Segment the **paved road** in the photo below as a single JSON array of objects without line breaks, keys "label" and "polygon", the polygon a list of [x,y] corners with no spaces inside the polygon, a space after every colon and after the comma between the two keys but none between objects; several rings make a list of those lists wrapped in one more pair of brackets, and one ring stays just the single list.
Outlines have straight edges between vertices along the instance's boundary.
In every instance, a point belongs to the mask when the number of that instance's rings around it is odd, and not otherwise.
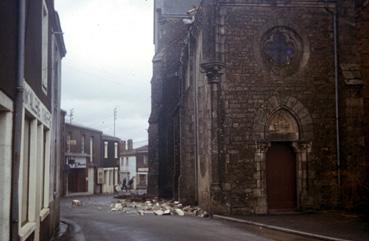
[{"label": "paved road", "polygon": [[271,240],[290,241],[303,241],[314,240],[298,236],[269,230],[241,224],[213,219],[187,216],[183,217],[177,216],[157,216],[151,215],[139,216],[135,213],[127,214],[110,211],[110,205],[113,199],[112,196],[95,196],[91,197],[79,197],[78,199],[82,201],[82,207],[74,208],[71,207],[71,198],[62,199],[61,207],[62,217],[68,220],[72,225],[72,231],[73,235],[69,236],[66,240],[87,241],[216,241],[267,241]]}]

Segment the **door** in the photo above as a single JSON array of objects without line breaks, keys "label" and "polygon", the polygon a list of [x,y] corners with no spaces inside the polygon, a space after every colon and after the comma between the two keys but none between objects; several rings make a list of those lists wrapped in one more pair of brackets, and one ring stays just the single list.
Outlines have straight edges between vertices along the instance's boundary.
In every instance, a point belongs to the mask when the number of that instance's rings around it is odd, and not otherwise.
[{"label": "door", "polygon": [[295,209],[297,205],[296,188],[296,157],[290,143],[276,142],[277,143],[272,143],[271,148],[268,150],[266,160],[267,193],[267,199],[269,212],[277,211],[290,211]]},{"label": "door", "polygon": [[70,169],[70,171],[68,177],[68,188],[70,193],[77,193],[86,192],[88,191],[87,182],[88,177],[87,168],[82,168],[84,169]]}]

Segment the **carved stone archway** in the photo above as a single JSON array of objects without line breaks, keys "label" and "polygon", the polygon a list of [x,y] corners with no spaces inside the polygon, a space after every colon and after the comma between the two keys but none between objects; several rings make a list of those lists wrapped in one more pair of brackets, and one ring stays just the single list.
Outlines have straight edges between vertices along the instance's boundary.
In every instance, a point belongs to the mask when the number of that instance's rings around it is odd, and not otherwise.
[{"label": "carved stone archway", "polygon": [[255,193],[257,197],[257,203],[255,209],[255,213],[260,214],[268,213],[268,208],[266,186],[266,154],[272,143],[278,141],[291,142],[296,154],[296,176],[297,198],[297,208],[303,207],[307,199],[308,183],[308,170],[309,154],[311,151],[313,132],[313,124],[312,119],[308,111],[300,101],[293,97],[280,98],[273,96],[263,105],[258,109],[258,113],[254,121],[254,138],[256,142],[255,149],[256,175],[256,188]]}]

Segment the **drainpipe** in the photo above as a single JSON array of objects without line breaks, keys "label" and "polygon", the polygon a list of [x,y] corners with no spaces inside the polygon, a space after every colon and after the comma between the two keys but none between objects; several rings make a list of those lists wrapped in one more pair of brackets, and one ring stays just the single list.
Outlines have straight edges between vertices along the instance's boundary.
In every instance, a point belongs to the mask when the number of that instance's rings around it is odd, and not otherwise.
[{"label": "drainpipe", "polygon": [[13,144],[12,178],[11,209],[11,241],[19,241],[19,236],[18,232],[19,226],[19,181],[19,174],[21,159],[20,161],[21,153],[22,132],[23,112],[23,101],[24,83],[25,41],[25,32],[26,4],[25,0],[18,0],[18,36],[17,43],[18,47],[17,60],[17,70],[16,91],[15,110]]},{"label": "drainpipe", "polygon": [[334,44],[334,65],[335,71],[334,69],[335,83],[335,110],[336,132],[336,152],[337,160],[336,164],[337,168],[336,173],[337,171],[337,184],[339,188],[341,185],[341,153],[340,132],[339,101],[339,65],[339,57],[338,48],[339,44],[338,39],[338,4],[336,0],[335,5],[335,10],[333,11],[329,9],[326,6],[326,11],[330,13],[332,17],[333,30]]}]

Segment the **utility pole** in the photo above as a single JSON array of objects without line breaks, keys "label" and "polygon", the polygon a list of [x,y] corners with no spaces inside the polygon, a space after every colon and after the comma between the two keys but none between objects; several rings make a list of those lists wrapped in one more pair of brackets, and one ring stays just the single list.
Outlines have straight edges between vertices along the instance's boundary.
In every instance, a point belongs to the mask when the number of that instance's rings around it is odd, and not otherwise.
[{"label": "utility pole", "polygon": [[116,135],[116,126],[117,112],[117,107],[115,107],[114,110],[114,138]]},{"label": "utility pole", "polygon": [[72,124],[72,122],[74,114],[74,109],[72,109],[74,108],[70,109],[70,110],[69,116],[70,124]]}]

